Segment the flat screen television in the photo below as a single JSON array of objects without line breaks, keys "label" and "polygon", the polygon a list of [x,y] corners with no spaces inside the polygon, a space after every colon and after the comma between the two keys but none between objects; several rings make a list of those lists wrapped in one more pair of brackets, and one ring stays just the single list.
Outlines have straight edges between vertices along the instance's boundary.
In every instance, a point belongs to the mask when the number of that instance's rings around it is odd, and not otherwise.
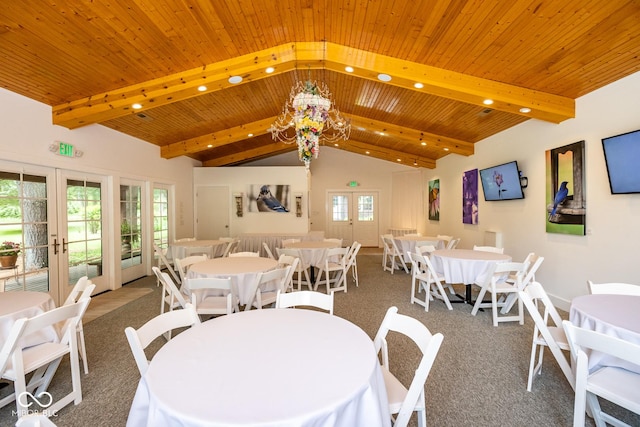
[{"label": "flat screen television", "polygon": [[613,194],[621,194],[640,193],[640,129],[632,132],[627,133],[602,139],[605,160],[611,192]]},{"label": "flat screen television", "polygon": [[520,199],[524,199],[524,195],[520,179],[520,172],[518,168],[517,161],[513,161],[507,163],[479,170],[485,201],[496,201]]}]

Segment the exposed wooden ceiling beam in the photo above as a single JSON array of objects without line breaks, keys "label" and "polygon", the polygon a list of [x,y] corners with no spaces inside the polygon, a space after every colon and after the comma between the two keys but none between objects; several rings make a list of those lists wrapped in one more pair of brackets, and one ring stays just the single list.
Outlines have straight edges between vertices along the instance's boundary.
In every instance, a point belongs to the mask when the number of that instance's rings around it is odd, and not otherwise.
[{"label": "exposed wooden ceiling beam", "polygon": [[[168,159],[184,155],[188,155],[247,139],[249,134],[256,136],[266,134],[277,117],[271,117],[243,125],[219,131],[167,145],[161,147],[161,157]],[[416,144],[416,147],[420,146],[422,141],[426,142],[427,146],[447,149],[448,152],[468,156],[474,154],[474,145],[470,142],[454,139],[400,126],[352,115],[344,115],[351,120],[351,126],[362,127],[372,132],[384,132],[385,138],[398,139]],[[397,156],[393,154],[394,161]]]},{"label": "exposed wooden ceiling beam", "polygon": [[392,162],[414,167],[422,167],[432,169],[436,168],[436,161],[431,159],[419,156],[413,156],[407,153],[394,150],[387,148],[374,145],[359,141],[350,140],[345,144],[341,144],[338,148],[351,152]]},{"label": "exposed wooden ceiling beam", "polygon": [[225,156],[220,157],[203,162],[203,166],[208,167],[215,167],[226,166],[257,159],[261,157],[280,154],[289,151],[296,150],[295,145],[287,145],[281,142],[275,142],[270,144]]},{"label": "exposed wooden ceiling beam", "polygon": [[[298,42],[279,46],[193,69],[73,101],[53,107],[53,122],[71,129],[120,117],[158,106],[164,105],[230,87],[229,76],[243,76],[242,84],[270,76],[264,70],[270,66],[275,67],[275,74],[287,73],[297,67],[326,68],[343,74],[347,65],[354,68],[353,75],[378,81],[378,74],[383,73],[393,77],[389,84],[476,105],[483,105],[485,98],[494,100],[490,108],[557,123],[575,116],[575,103],[572,99],[467,75],[330,43],[318,42]],[[141,110],[132,109],[134,102],[143,105]],[[524,107],[531,108],[531,112],[525,114],[519,111]],[[207,85],[207,90],[203,92],[197,91],[200,85]],[[423,88],[414,88],[416,81],[423,84]]]}]

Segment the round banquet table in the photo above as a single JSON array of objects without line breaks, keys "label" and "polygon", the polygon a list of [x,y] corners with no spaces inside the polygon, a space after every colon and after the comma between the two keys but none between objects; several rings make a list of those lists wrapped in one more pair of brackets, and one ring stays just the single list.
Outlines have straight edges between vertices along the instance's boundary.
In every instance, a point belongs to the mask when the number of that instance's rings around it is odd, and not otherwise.
[{"label": "round banquet table", "polygon": [[324,259],[324,255],[327,249],[336,248],[339,246],[336,242],[326,241],[302,241],[300,242],[290,243],[283,247],[288,248],[298,249],[304,265],[307,265],[317,267],[321,267],[322,262]]},{"label": "round banquet table", "polygon": [[[615,337],[640,345],[640,296],[600,294],[585,295],[574,298],[571,303],[570,312],[570,320],[574,325]],[[640,366],[593,351],[589,357],[589,370],[594,370],[601,366],[618,366],[640,374]]]},{"label": "round banquet table", "polygon": [[497,253],[464,249],[445,249],[432,252],[430,259],[434,267],[437,272],[443,273],[446,283],[453,284],[461,283],[466,285],[466,290],[464,302],[471,303],[471,284],[480,283],[484,280],[483,273],[494,263],[511,261],[511,256]]},{"label": "round banquet table", "polygon": [[[153,358],[147,371],[140,381],[129,415],[127,426],[158,425],[203,426],[338,426],[342,427],[365,426],[370,427],[391,425],[384,382],[372,340],[362,329],[342,318],[317,311],[301,309],[266,309],[237,313],[217,318],[188,329],[164,345]],[[177,365],[181,374],[176,376]]]},{"label": "round banquet table", "polygon": [[185,258],[190,250],[199,251],[200,249],[204,252],[211,252],[207,255],[211,258],[222,256],[229,242],[218,240],[193,240],[191,241],[180,241],[169,245],[170,249],[171,257],[180,259]]},{"label": "round banquet table", "polygon": [[[251,294],[252,286],[255,282],[258,273],[268,271],[277,267],[278,261],[269,258],[257,257],[225,257],[211,259],[194,264],[190,267],[187,274],[187,278],[210,277],[231,277],[232,281],[232,288],[240,300],[240,304],[244,305],[251,301],[255,297]],[[190,299],[191,293],[188,287],[188,279],[181,287],[181,291]]]},{"label": "round banquet table", "polygon": [[405,236],[400,236],[394,237],[395,242],[403,256],[405,262],[410,262],[409,255],[408,257],[407,252],[415,252],[415,249],[418,242],[431,242],[427,244],[433,244],[436,250],[440,249],[444,249],[446,245],[444,240],[431,236],[403,235]]},{"label": "round banquet table", "polygon": [[[44,292],[22,291],[0,292],[0,343],[5,343],[15,322],[19,319],[24,318],[30,318],[56,308],[55,303],[49,294]],[[21,343],[26,347],[32,346],[46,342],[53,342],[59,339],[58,333],[54,327],[51,326],[24,337]]]}]

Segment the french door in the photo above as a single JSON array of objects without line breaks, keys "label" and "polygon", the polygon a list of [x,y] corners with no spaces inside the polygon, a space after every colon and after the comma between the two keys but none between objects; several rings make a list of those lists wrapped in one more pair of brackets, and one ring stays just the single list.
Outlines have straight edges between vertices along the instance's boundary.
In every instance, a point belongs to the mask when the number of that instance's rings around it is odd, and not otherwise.
[{"label": "french door", "polygon": [[378,227],[379,217],[377,201],[378,197],[378,192],[329,192],[327,199],[327,223],[325,235],[329,237],[342,238],[344,246],[348,246],[357,241],[366,247],[377,246],[379,235]]},{"label": "french door", "polygon": [[120,265],[122,276],[122,283],[126,283],[139,278],[145,276],[144,258],[147,253],[145,246],[146,238],[143,233],[146,226],[143,222],[144,215],[143,202],[144,198],[143,183],[138,181],[128,180],[122,180],[120,187],[120,255],[121,253]]},{"label": "french door", "polygon": [[[86,275],[96,284],[96,292],[108,289],[108,281],[102,268],[106,249],[103,237],[104,230],[103,205],[105,178],[32,165],[9,162],[0,162],[0,242],[8,242],[17,247],[15,264],[0,268],[0,284],[7,291],[26,290],[48,292],[57,304],[62,303],[79,277]],[[4,254],[16,252],[5,250]]]}]

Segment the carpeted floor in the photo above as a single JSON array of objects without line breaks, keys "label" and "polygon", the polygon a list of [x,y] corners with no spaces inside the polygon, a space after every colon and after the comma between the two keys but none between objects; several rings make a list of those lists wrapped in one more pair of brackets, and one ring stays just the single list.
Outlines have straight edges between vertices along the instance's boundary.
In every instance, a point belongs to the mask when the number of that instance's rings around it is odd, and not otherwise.
[{"label": "carpeted floor", "polygon": [[[568,426],[572,424],[573,392],[550,353],[546,352],[543,374],[535,379],[532,392],[526,392],[526,385],[533,323],[527,315],[524,327],[514,323],[502,324],[496,328],[492,326],[490,312],[483,312],[471,317],[471,306],[455,303],[451,312],[439,301],[432,302],[429,312],[409,303],[410,276],[400,271],[393,275],[382,271],[380,254],[375,251],[364,251],[359,256],[360,286],[356,288],[351,282],[348,292],[335,294],[335,314],[352,321],[373,337],[388,307],[396,305],[400,312],[419,319],[433,332],[443,332],[444,341],[426,384],[427,423],[436,426],[533,426]],[[82,376],[83,400],[79,406],[69,405],[51,419],[59,426],[124,426],[139,379],[139,375],[123,332],[126,326],[138,327],[159,312],[160,291],[153,276],[126,285],[125,289],[149,289],[151,293],[138,297],[84,325],[90,373]],[[406,385],[410,382],[419,356],[417,351],[403,336],[392,336],[390,340],[391,369]],[[54,397],[62,395],[69,381],[68,362],[64,360],[49,390]],[[10,413],[16,406],[10,405],[0,410],[0,426],[12,426],[16,420]],[[640,417],[617,410],[616,414],[626,416],[630,425],[640,425]],[[152,344],[149,355],[163,344],[160,338]],[[589,418],[587,425],[594,425]]]}]

